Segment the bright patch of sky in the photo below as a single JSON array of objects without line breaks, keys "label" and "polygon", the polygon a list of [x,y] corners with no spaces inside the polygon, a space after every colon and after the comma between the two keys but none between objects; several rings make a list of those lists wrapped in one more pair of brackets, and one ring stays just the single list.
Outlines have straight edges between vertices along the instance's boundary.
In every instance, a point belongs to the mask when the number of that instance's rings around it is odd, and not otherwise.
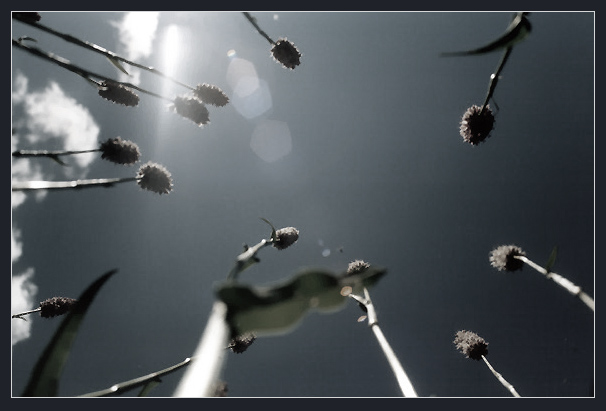
[{"label": "bright patch of sky", "polygon": [[[140,60],[150,56],[152,52],[152,47],[158,26],[159,16],[160,12],[129,12],[124,14],[123,20],[117,21],[113,21],[109,23],[117,28],[119,32],[120,49],[117,52],[117,54],[131,61],[143,64]],[[129,72],[130,76],[120,73],[123,81],[127,81],[133,84],[138,85],[140,81],[140,71],[130,66],[125,66],[126,70]]]}]

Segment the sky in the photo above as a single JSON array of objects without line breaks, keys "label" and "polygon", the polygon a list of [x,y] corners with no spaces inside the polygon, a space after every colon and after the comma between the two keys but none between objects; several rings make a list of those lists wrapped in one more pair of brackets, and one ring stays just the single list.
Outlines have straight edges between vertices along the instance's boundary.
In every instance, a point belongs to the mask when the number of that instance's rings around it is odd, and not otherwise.
[{"label": "sky", "polygon": [[[56,296],[77,298],[92,282],[111,269],[119,269],[97,295],[79,331],[60,381],[59,396],[70,397],[96,391],[176,364],[191,356],[198,344],[220,286],[245,244],[254,245],[272,233],[264,218],[277,227],[297,227],[300,239],[287,249],[264,248],[259,254],[260,262],[241,275],[242,284],[277,285],[309,267],[340,273],[355,259],[388,269],[386,275],[369,290],[382,330],[420,397],[511,397],[483,362],[467,358],[452,344],[457,330],[471,330],[489,342],[487,360],[524,397],[593,397],[595,370],[595,315],[585,304],[529,266],[515,272],[498,271],[488,262],[491,251],[500,245],[518,245],[530,260],[544,266],[555,246],[559,252],[553,269],[594,297],[595,265],[594,12],[531,12],[531,34],[513,48],[490,103],[496,124],[487,140],[474,147],[458,134],[462,116],[471,105],[482,105],[502,52],[462,57],[441,57],[439,53],[476,48],[502,35],[511,20],[511,12],[251,12],[273,41],[286,37],[303,54],[294,70],[282,67],[270,54],[271,45],[240,12],[40,12],[41,24],[100,46],[137,63],[153,67],[191,87],[204,83],[218,87],[231,99],[225,107],[209,106],[210,123],[200,127],[169,109],[171,99],[189,94],[188,88],[127,64],[128,77],[100,55],[12,19],[12,38],[33,37],[36,45],[93,72],[152,91],[168,99],[141,93],[138,107],[125,107],[101,98],[93,86],[76,74],[12,46],[12,150],[88,150],[118,135],[139,145],[141,162],[133,167],[114,164],[93,153],[65,156],[66,167],[45,158],[12,158],[12,181],[134,177],[140,165],[151,160],[170,171],[174,186],[170,193],[161,195],[141,189],[135,182],[75,190],[12,191],[11,196],[11,314],[36,308],[42,300]],[[259,337],[243,354],[228,352],[220,378],[227,383],[229,397],[398,397],[402,394],[376,339],[353,300],[334,313],[310,312],[289,334]],[[11,319],[11,396],[20,397],[37,360],[63,318],[45,319],[34,313],[25,320]],[[150,395],[170,398],[184,373],[179,371],[165,377]]]}]

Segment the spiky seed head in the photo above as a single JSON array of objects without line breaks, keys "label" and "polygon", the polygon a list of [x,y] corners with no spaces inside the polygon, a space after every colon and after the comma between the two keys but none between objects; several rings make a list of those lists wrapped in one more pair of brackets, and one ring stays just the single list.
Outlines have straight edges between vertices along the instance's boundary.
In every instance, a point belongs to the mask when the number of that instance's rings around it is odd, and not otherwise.
[{"label": "spiky seed head", "polygon": [[213,105],[218,106],[225,106],[229,101],[229,99],[225,93],[219,88],[213,85],[208,84],[204,83],[205,84],[199,84],[193,92],[196,97],[204,103]]},{"label": "spiky seed head", "polygon": [[249,332],[251,333],[246,333],[233,338],[230,342],[228,346],[233,352],[238,354],[242,353],[255,341],[256,337],[255,333]]},{"label": "spiky seed head", "polygon": [[524,263],[522,260],[515,258],[515,256],[525,256],[526,254],[521,248],[515,245],[502,245],[492,250],[489,259],[491,265],[501,271],[511,271],[522,270]]},{"label": "spiky seed head", "polygon": [[456,332],[455,338],[453,342],[458,350],[459,350],[469,358],[476,360],[482,359],[483,354],[485,357],[488,353],[487,347],[488,343],[474,332],[463,330]]},{"label": "spiky seed head", "polygon": [[170,172],[163,166],[159,164],[151,162],[148,162],[141,166],[137,175],[137,182],[141,188],[161,194],[168,194],[172,189],[173,185]]},{"label": "spiky seed head", "polygon": [[488,104],[482,112],[482,107],[475,105],[473,105],[467,109],[462,118],[460,125],[460,134],[465,141],[473,145],[477,145],[487,138],[494,127],[495,118]]},{"label": "spiky seed head", "polygon": [[292,227],[282,228],[276,231],[276,238],[273,242],[274,247],[280,250],[287,248],[293,244],[297,241],[299,236],[299,232],[296,228]]},{"label": "spiky seed head", "polygon": [[348,264],[347,272],[346,275],[349,276],[361,273],[370,267],[370,264],[362,260],[354,260]]},{"label": "spiky seed head", "polygon": [[277,62],[281,63],[284,67],[292,70],[293,69],[300,64],[301,53],[299,51],[296,46],[285,38],[281,38],[276,42],[275,42],[271,49],[271,53],[273,57]]},{"label": "spiky seed head", "polygon": [[139,96],[135,94],[132,90],[119,84],[103,81],[99,89],[98,94],[102,97],[117,104],[134,107],[138,105],[139,101]]},{"label": "spiky seed head", "polygon": [[114,138],[111,138],[100,144],[100,149],[102,152],[101,158],[118,164],[131,165],[139,161],[140,154],[139,147],[133,142],[121,139],[121,137]]},{"label": "spiky seed head", "polygon": [[208,110],[201,100],[194,97],[187,97],[179,96],[174,99],[172,107],[171,108],[176,111],[179,115],[192,121],[201,127],[202,126],[209,123],[209,114]]},{"label": "spiky seed head", "polygon": [[64,314],[68,312],[77,301],[78,300],[70,298],[64,297],[53,297],[40,302],[40,315],[45,318],[50,318]]}]

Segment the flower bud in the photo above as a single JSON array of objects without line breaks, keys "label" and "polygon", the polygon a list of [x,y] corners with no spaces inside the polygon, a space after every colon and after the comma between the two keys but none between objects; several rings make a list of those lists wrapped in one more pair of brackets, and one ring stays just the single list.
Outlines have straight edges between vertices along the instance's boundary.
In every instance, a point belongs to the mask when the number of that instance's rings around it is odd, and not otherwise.
[{"label": "flower bud", "polygon": [[470,331],[462,330],[456,333],[455,338],[453,342],[458,350],[459,350],[469,358],[476,360],[480,360],[484,354],[485,357],[488,353],[487,347],[488,343],[482,338],[477,335],[477,334]]},{"label": "flower bud", "polygon": [[225,93],[219,88],[215,86],[209,84],[203,83],[205,84],[199,84],[193,92],[196,97],[204,103],[213,105],[218,106],[225,106],[229,101],[229,99]]},{"label": "flower bud", "polygon": [[355,260],[349,263],[346,275],[348,276],[358,274],[364,271],[370,267],[370,264],[369,264],[362,260]]},{"label": "flower bud", "polygon": [[119,84],[103,81],[99,89],[98,94],[105,99],[106,99],[115,103],[127,106],[137,106],[139,102],[139,97],[131,90]]},{"label": "flower bud", "polygon": [[488,105],[487,105],[482,113],[482,107],[474,105],[467,109],[463,116],[460,126],[460,134],[464,139],[467,142],[473,145],[477,145],[483,141],[488,137],[494,126],[495,119],[493,114]]},{"label": "flower bud", "polygon": [[277,62],[281,63],[284,67],[292,70],[293,69],[300,64],[300,60],[301,54],[293,43],[289,41],[285,38],[281,38],[276,42],[275,42],[271,49],[271,53],[273,57]]},{"label": "flower bud", "polygon": [[173,184],[172,183],[171,175],[165,167],[156,163],[148,162],[141,166],[137,175],[138,183],[141,188],[161,194],[168,194],[172,189]]},{"label": "flower bud", "polygon": [[246,333],[236,337],[232,339],[228,346],[234,353],[242,353],[255,341],[256,337],[254,333]]},{"label": "flower bud", "polygon": [[190,97],[183,97],[177,96],[174,100],[171,108],[176,111],[179,115],[192,121],[199,126],[209,123],[209,114],[208,110],[202,102],[196,98]]},{"label": "flower bud", "polygon": [[101,144],[100,147],[102,154],[101,158],[119,164],[123,164],[130,165],[136,163],[139,159],[140,155],[139,148],[136,144],[130,141],[123,140],[119,137],[111,138]]},{"label": "flower bud", "polygon": [[50,318],[64,314],[68,312],[77,301],[78,300],[70,298],[62,297],[53,297],[40,302],[40,315],[45,318]]},{"label": "flower bud", "polygon": [[513,245],[504,245],[498,247],[492,251],[489,258],[491,265],[501,271],[514,271],[523,269],[524,262],[514,257],[517,256],[525,256],[526,254],[520,247]]},{"label": "flower bud", "polygon": [[276,231],[276,238],[273,243],[274,247],[280,250],[284,249],[295,243],[298,239],[299,235],[299,231],[293,227],[286,227]]}]

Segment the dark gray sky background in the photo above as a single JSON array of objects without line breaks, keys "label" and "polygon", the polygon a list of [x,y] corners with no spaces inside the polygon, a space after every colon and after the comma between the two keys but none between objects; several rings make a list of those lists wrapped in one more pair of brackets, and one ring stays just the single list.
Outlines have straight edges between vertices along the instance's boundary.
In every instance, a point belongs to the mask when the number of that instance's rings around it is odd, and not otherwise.
[{"label": "dark gray sky background", "polygon": [[[270,45],[239,12],[160,12],[148,35],[141,25],[136,33],[148,40],[149,50],[131,55],[136,62],[157,68],[190,85],[213,83],[231,98],[227,107],[209,107],[211,123],[201,128],[167,109],[168,102],[140,93],[139,107],[123,107],[102,99],[84,78],[12,47],[13,135],[11,150],[30,149],[95,148],[101,141],[118,136],[138,144],[144,161],[160,162],[173,174],[174,190],[162,196],[141,189],[134,183],[87,189],[13,194],[12,313],[37,307],[40,301],[55,296],[75,297],[110,268],[119,270],[99,292],[79,332],[60,383],[61,396],[80,395],[168,367],[192,355],[203,331],[214,300],[213,289],[225,278],[244,243],[252,245],[271,234],[262,216],[278,227],[294,226],[300,230],[299,242],[285,250],[263,249],[260,263],[242,274],[241,282],[264,285],[282,282],[309,266],[341,272],[356,258],[387,268],[388,274],[370,291],[383,331],[421,397],[510,397],[484,363],[465,358],[452,343],[457,330],[472,330],[489,342],[488,361],[525,397],[579,397],[594,396],[594,315],[588,307],[529,266],[514,273],[499,272],[489,264],[489,253],[499,245],[516,244],[537,264],[544,266],[554,246],[559,246],[554,270],[594,296],[594,12],[532,12],[530,37],[515,46],[495,92],[496,124],[489,138],[478,146],[467,144],[458,133],[461,116],[470,105],[483,103],[491,74],[499,63],[501,52],[472,57],[440,58],[440,52],[475,48],[499,36],[509,24],[512,12],[349,12],[253,12],[261,28],[274,40],[285,36],[302,51],[301,65],[288,71],[270,57]],[[356,320],[362,313],[352,300],[340,311],[329,314],[310,313],[291,334],[258,338],[243,355],[229,352],[222,375],[230,397],[396,397],[402,394],[370,328]],[[40,23],[129,57],[124,12],[41,12]],[[135,176],[139,166],[117,166],[95,156],[66,158],[69,168],[45,159],[12,159],[13,181]],[[16,319],[12,319],[12,396],[21,396],[34,364],[62,320],[31,316],[15,342]],[[32,36],[39,46],[94,72],[121,79],[119,71],[100,56],[14,20],[11,37]],[[139,86],[171,98],[189,91],[144,71],[139,73]],[[167,376],[151,395],[171,396],[184,372]],[[26,302],[18,289],[15,284],[31,292]]]}]

